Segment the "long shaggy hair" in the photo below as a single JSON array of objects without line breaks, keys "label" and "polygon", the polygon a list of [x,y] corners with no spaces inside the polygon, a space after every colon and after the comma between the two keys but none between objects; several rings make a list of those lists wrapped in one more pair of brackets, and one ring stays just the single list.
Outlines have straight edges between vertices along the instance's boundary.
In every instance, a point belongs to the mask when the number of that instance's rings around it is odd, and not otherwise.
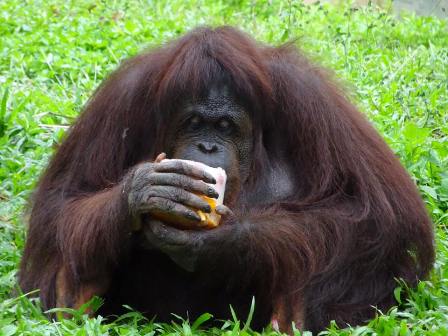
[{"label": "long shaggy hair", "polygon": [[[236,274],[228,274],[228,281],[242,279],[263,300],[259,304],[268,313],[260,315],[260,325],[269,323],[269,315],[280,312],[287,326],[300,313],[305,329],[322,330],[333,320],[342,325],[361,323],[374,315],[373,305],[385,310],[394,304],[393,292],[399,277],[412,286],[428,274],[434,259],[432,226],[416,187],[395,156],[372,126],[347,99],[322,68],[313,64],[291,43],[275,48],[257,43],[247,35],[231,27],[198,28],[163,47],[139,55],[125,62],[97,90],[55,154],[39,183],[33,202],[27,241],[20,272],[20,284],[25,293],[38,287],[44,308],[54,307],[57,303],[58,274],[62,274],[65,305],[74,304],[85,286],[94,283],[88,296],[108,293],[109,284],[132,253],[132,241],[127,236],[129,219],[121,213],[118,197],[111,192],[120,182],[127,170],[142,161],[152,159],[164,149],[165,134],[170,125],[171,116],[184,101],[202,97],[215,82],[224,76],[228,79],[236,96],[249,111],[254,125],[254,156],[250,181],[242,185],[242,192],[234,205],[238,220],[253,223],[253,228],[238,248],[217,248],[215,267],[234,269],[230,256],[238,250],[241,266]],[[263,183],[266,167],[274,167],[277,160],[284,160],[294,174],[293,196],[266,204],[249,203],[248,197]],[[217,265],[220,256],[228,262]]]}]

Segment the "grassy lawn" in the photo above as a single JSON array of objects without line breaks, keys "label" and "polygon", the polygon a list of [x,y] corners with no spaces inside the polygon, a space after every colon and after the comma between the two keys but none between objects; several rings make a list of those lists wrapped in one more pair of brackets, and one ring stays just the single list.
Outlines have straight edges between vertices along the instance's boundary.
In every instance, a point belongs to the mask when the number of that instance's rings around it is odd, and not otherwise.
[{"label": "grassy lawn", "polygon": [[[332,325],[324,335],[448,335],[448,132],[448,22],[433,18],[404,15],[399,19],[382,10],[370,7],[353,11],[349,6],[335,7],[318,4],[306,6],[299,1],[218,1],[188,1],[181,0],[163,1],[123,0],[109,1],[1,0],[0,5],[0,335],[25,335],[185,334],[252,334],[249,322],[236,320],[224,322],[221,329],[201,330],[200,323],[210,317],[206,314],[197,321],[185,321],[173,316],[173,323],[168,325],[149,322],[132,310],[115,323],[100,317],[91,320],[79,310],[71,320],[47,321],[36,300],[11,295],[17,283],[15,278],[24,243],[27,201],[42,170],[67,129],[95,88],[123,59],[144,49],[164,42],[196,26],[226,24],[237,25],[262,41],[278,44],[293,38],[314,60],[331,68],[346,86],[360,109],[366,113],[408,169],[419,186],[435,225],[437,236],[437,260],[429,281],[421,282],[417,289],[409,290],[398,284],[395,294],[401,306],[379,313],[377,318],[365,326],[341,330]],[[263,334],[275,334],[268,327]]]}]

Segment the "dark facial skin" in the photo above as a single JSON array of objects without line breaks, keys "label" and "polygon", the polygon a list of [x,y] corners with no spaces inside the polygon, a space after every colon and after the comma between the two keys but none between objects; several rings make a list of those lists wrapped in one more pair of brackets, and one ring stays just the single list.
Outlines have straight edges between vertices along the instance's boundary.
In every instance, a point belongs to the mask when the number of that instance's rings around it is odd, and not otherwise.
[{"label": "dark facial skin", "polygon": [[239,184],[247,179],[252,157],[252,123],[247,112],[227,91],[225,87],[213,88],[207,97],[197,102],[186,104],[177,115],[173,123],[172,131],[169,135],[168,141],[171,145],[168,152],[168,157],[202,162],[212,167],[221,167],[227,172],[226,199],[227,203],[239,190]]}]

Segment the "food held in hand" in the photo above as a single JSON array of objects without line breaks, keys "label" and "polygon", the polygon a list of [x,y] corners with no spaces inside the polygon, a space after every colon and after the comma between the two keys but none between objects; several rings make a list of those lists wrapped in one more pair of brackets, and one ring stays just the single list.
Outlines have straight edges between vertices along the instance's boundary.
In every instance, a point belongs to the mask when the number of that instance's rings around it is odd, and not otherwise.
[{"label": "food held in hand", "polygon": [[198,209],[197,212],[200,217],[204,227],[211,228],[218,227],[221,217],[222,216],[215,212],[216,206],[223,204],[226,183],[227,177],[226,172],[221,167],[215,168],[211,167],[200,162],[193,161],[189,160],[171,159],[165,159],[161,162],[176,160],[185,162],[203,170],[207,172],[213,176],[216,180],[216,184],[208,184],[216,190],[219,195],[218,199],[211,198],[207,196],[203,195],[198,195],[202,198],[210,205],[211,209],[211,213],[206,213]]}]

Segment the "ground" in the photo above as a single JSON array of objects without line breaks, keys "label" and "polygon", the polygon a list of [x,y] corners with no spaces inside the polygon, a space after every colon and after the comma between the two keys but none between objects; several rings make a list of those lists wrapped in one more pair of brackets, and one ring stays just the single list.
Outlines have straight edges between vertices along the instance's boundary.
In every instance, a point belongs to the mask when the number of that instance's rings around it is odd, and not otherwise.
[{"label": "ground", "polygon": [[[24,243],[26,219],[26,205],[41,172],[68,127],[99,83],[124,58],[170,39],[198,25],[230,24],[238,26],[262,41],[277,44],[292,39],[316,61],[331,68],[351,95],[352,99],[371,120],[409,171],[420,189],[436,229],[437,260],[430,278],[411,291],[398,283],[395,293],[400,305],[387,312],[378,312],[377,318],[363,327],[341,330],[332,325],[324,335],[448,335],[448,244],[446,228],[448,224],[448,38],[447,21],[434,18],[403,15],[399,18],[375,7],[352,9],[347,5],[333,7],[328,4],[303,5],[301,1],[194,1],[190,0],[154,1],[124,0],[108,1],[2,0],[0,4],[0,335],[92,335],[121,334],[125,335],[182,334],[252,334],[249,321],[226,321],[221,329],[201,330],[200,323],[211,317],[205,314],[197,321],[185,321],[173,316],[173,324],[150,323],[131,310],[117,322],[89,318],[80,311],[71,319],[48,321],[42,313],[37,302],[14,294],[17,269]],[[275,334],[269,327],[262,334]]]}]

